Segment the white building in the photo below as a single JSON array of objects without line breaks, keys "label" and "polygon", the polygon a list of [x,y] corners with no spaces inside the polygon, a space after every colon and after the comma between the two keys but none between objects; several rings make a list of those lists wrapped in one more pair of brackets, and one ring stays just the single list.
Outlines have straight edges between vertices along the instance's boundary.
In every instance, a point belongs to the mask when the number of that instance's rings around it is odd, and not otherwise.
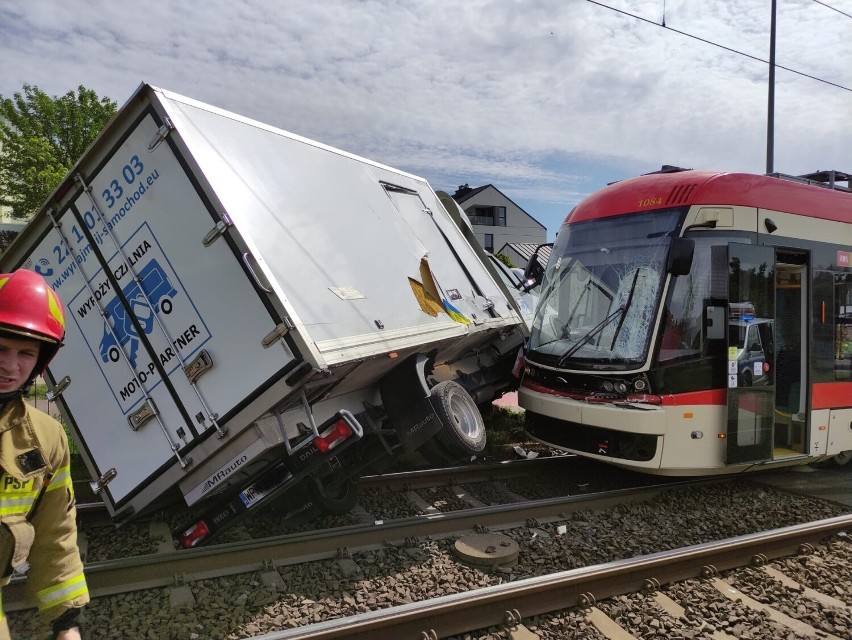
[{"label": "white building", "polygon": [[[490,184],[474,188],[462,184],[452,196],[469,218],[475,235],[485,250],[492,253],[498,253],[504,245],[517,243],[538,245],[547,242],[547,229],[493,185]],[[526,262],[515,266],[525,267]]]}]

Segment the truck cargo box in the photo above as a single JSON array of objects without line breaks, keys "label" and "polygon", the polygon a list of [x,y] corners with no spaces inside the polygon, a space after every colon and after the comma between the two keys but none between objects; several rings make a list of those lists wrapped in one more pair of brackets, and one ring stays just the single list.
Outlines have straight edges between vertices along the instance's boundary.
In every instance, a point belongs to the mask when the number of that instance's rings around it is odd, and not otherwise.
[{"label": "truck cargo box", "polygon": [[[391,421],[406,449],[416,448],[436,431],[432,426],[415,436],[417,420],[405,412],[405,388],[421,396],[443,379],[460,383],[476,402],[486,402],[506,381],[492,364],[512,358],[523,336],[518,309],[424,179],[143,83],[105,129],[0,261],[3,273],[22,267],[41,273],[66,305],[67,335],[45,378],[111,512],[120,519],[143,511],[177,490],[190,505],[223,488],[256,460],[284,459],[292,476],[300,472],[290,463],[328,420],[353,417],[378,405],[390,405]],[[392,372],[422,368],[419,387]],[[354,440],[371,429],[353,418]]]}]

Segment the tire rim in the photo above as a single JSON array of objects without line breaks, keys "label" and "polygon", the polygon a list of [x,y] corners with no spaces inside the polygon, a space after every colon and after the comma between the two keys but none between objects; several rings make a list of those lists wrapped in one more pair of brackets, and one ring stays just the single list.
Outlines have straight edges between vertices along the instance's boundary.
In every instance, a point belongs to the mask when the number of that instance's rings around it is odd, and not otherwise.
[{"label": "tire rim", "polygon": [[480,426],[475,413],[472,413],[470,405],[462,395],[457,393],[452,393],[449,399],[450,408],[453,419],[459,427],[459,431],[465,435],[469,439],[474,440],[480,431]]}]

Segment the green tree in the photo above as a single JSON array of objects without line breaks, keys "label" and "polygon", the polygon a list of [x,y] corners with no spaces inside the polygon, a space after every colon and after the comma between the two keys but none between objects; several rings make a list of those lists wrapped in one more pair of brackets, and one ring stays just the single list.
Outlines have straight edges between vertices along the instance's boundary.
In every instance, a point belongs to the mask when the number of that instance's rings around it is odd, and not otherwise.
[{"label": "green tree", "polygon": [[508,267],[511,268],[515,267],[510,257],[503,253],[499,253],[495,256]]},{"label": "green tree", "polygon": [[0,95],[0,205],[11,207],[11,218],[27,219],[37,211],[116,111],[117,104],[108,98],[99,98],[95,92],[82,86],[61,96],[49,96],[37,87],[25,84],[21,92],[17,92],[10,98]]}]

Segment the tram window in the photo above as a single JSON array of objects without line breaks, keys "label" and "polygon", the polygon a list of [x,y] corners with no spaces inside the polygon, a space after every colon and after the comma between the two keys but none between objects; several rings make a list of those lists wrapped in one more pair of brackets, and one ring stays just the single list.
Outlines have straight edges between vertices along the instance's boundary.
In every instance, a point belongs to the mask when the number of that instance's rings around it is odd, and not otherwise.
[{"label": "tram window", "polygon": [[704,301],[714,297],[713,289],[711,250],[713,246],[727,246],[728,238],[717,236],[696,236],[695,241],[695,250],[692,267],[689,274],[673,278],[668,293],[662,321],[662,334],[659,342],[658,361],[665,362],[686,357],[696,357],[706,353],[707,345],[702,334]]},{"label": "tram window", "polygon": [[835,362],[835,380],[840,381],[852,381],[852,274],[835,274],[835,301],[836,309],[834,350]]}]

